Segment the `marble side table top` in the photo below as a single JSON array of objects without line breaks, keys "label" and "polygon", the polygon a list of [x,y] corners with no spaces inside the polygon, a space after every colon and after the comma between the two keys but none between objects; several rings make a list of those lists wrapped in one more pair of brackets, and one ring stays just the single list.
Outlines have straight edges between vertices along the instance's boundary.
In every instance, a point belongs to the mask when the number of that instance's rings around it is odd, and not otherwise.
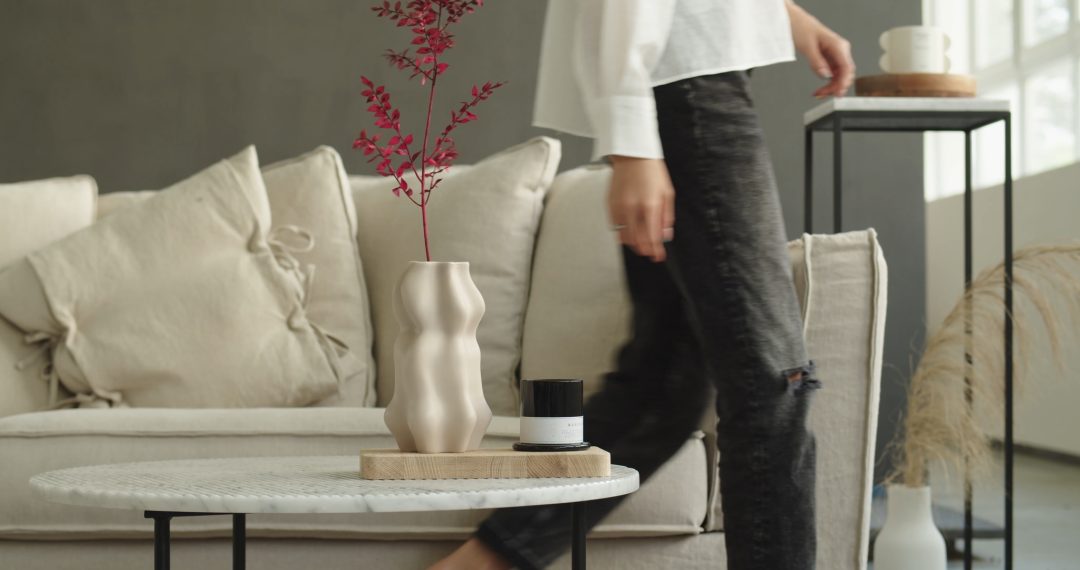
[{"label": "marble side table top", "polygon": [[804,125],[808,125],[836,111],[855,111],[924,112],[928,111],[955,112],[1000,112],[1009,111],[1010,105],[1009,100],[1000,100],[979,98],[903,97],[841,97],[828,99],[805,112],[803,117]]},{"label": "marble side table top", "polygon": [[162,511],[230,513],[346,513],[456,510],[510,507],[587,501],[629,494],[638,489],[639,474],[633,469],[612,464],[610,477],[587,478],[382,481],[360,479],[358,456],[326,457],[272,457],[178,460],[90,466],[51,471],[32,477],[30,485],[39,496],[51,502],[94,507]]}]

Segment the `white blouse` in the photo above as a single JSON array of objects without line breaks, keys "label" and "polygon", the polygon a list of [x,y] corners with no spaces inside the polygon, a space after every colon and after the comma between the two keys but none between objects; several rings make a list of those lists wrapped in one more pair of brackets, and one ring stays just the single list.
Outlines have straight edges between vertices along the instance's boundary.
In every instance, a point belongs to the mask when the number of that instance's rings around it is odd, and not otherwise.
[{"label": "white blouse", "polygon": [[686,78],[745,69],[795,59],[785,0],[550,0],[543,37],[533,124],[594,139],[593,160],[610,155],[663,158],[652,87]]}]

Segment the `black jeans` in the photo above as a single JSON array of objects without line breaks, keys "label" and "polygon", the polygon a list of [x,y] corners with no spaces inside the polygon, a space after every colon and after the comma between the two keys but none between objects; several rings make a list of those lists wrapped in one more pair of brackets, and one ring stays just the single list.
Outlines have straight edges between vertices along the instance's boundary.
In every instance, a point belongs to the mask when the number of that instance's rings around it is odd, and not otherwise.
[{"label": "black jeans", "polygon": [[[700,427],[711,383],[716,389],[721,492],[729,570],[812,570],[816,550],[814,511],[815,443],[806,426],[809,393],[819,386],[805,353],[800,312],[793,286],[777,192],[761,128],[749,94],[749,76],[743,71],[684,79],[655,89],[661,139],[675,191],[676,221],[666,263],[655,263],[623,247],[626,276],[633,309],[632,337],[620,350],[616,370],[606,375],[603,389],[587,402],[584,414],[586,440],[611,452],[613,462],[637,469],[644,482]],[[476,536],[521,569],[543,568],[569,548],[569,506],[502,509],[481,524]],[[620,498],[589,504],[588,524],[593,527],[619,503]]]}]

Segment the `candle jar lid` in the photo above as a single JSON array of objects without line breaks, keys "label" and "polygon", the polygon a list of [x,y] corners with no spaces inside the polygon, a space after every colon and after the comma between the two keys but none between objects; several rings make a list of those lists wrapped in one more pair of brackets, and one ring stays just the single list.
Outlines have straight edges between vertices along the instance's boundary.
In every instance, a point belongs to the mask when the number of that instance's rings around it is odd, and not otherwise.
[{"label": "candle jar lid", "polygon": [[531,379],[522,381],[521,394],[521,415],[527,417],[574,417],[583,415],[583,382],[579,379]]}]

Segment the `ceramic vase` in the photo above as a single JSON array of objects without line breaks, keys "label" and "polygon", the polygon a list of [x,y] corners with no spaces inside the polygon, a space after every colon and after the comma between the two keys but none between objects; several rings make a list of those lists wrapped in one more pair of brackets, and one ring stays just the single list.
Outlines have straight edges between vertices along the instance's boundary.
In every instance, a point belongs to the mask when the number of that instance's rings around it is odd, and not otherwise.
[{"label": "ceramic vase", "polygon": [[947,561],[945,540],[933,522],[930,487],[909,487],[902,485],[890,485],[887,490],[887,513],[886,520],[874,543],[874,570],[946,570]]},{"label": "ceramic vase", "polygon": [[400,327],[394,348],[395,389],[385,412],[385,420],[401,451],[428,453],[462,452],[478,448],[493,415],[484,397],[481,379],[481,355],[476,336],[477,327],[485,310],[485,303],[471,277],[468,262],[424,262],[412,261],[401,277],[394,292],[394,312]]}]

